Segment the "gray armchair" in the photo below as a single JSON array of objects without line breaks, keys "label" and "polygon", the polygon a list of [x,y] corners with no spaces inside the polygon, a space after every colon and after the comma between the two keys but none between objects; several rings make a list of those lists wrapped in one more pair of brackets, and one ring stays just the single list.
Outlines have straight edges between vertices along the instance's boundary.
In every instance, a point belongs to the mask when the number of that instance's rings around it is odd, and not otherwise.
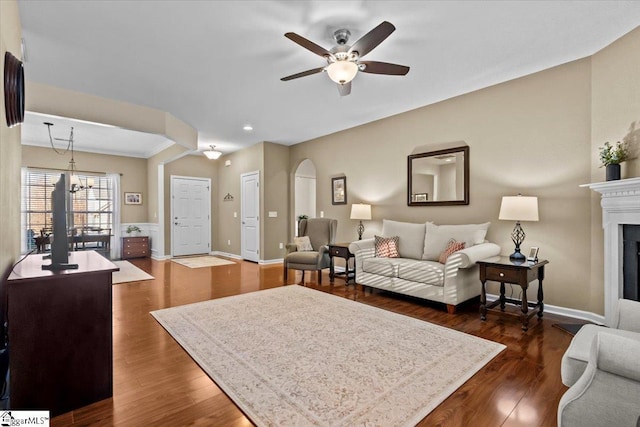
[{"label": "gray armchair", "polygon": [[597,333],[601,332],[616,335],[635,340],[640,342],[640,302],[623,299],[617,301],[614,317],[610,328],[603,326],[589,324],[582,327],[572,340],[562,359],[561,368],[561,375],[563,384],[570,388],[581,377],[587,366],[592,343]]},{"label": "gray armchair", "polygon": [[284,282],[287,283],[289,269],[302,270],[302,282],[304,282],[304,277],[305,271],[309,270],[318,272],[318,283],[322,284],[322,277],[321,270],[330,266],[330,260],[329,256],[328,245],[335,243],[335,238],[337,226],[337,220],[326,218],[313,218],[301,220],[298,225],[298,236],[308,236],[313,250],[311,251],[298,251],[297,245],[293,243],[287,244],[287,253],[284,259]]},{"label": "gray armchair", "polygon": [[599,331],[593,339],[586,369],[582,375],[562,397],[559,403],[557,420],[559,427],[593,427],[626,426],[633,427],[640,426],[640,348],[640,341],[602,331]]}]

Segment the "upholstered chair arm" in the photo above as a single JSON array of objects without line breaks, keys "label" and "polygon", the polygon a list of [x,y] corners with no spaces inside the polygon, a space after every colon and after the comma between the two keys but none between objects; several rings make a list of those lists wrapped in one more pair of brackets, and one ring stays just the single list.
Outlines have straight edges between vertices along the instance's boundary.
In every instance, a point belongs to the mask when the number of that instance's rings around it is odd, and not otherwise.
[{"label": "upholstered chair arm", "polygon": [[349,248],[350,252],[357,256],[358,256],[358,252],[362,252],[361,256],[373,257],[373,252],[369,252],[374,249],[374,238],[360,240],[349,243]]},{"label": "upholstered chair arm", "polygon": [[448,258],[445,267],[450,264],[458,268],[468,268],[474,265],[478,261],[500,255],[501,248],[497,244],[487,242],[469,247],[456,252]]},{"label": "upholstered chair arm", "polygon": [[477,295],[480,285],[478,279],[478,270],[477,261],[495,256],[500,253],[500,247],[493,243],[485,242],[456,252],[448,257],[444,267],[444,301],[446,304],[454,306]]},{"label": "upholstered chair arm", "polygon": [[298,251],[297,250],[297,244],[293,243],[287,243],[286,246],[287,254]]},{"label": "upholstered chair arm", "polygon": [[619,299],[617,302],[613,320],[613,328],[626,330],[636,332],[640,332],[640,302],[624,299]]},{"label": "upholstered chair arm", "polygon": [[349,250],[355,257],[356,281],[357,281],[359,275],[362,274],[363,270],[362,268],[364,259],[374,257],[375,253],[375,247],[374,238],[370,238],[351,242],[349,245]]},{"label": "upholstered chair arm", "polygon": [[640,360],[637,356],[640,351],[640,342],[629,338],[615,335],[605,332],[598,332],[593,341],[586,370],[578,380],[561,398],[558,409],[558,427],[565,427],[595,425],[636,425],[640,417],[640,406],[637,399],[640,394]]},{"label": "upholstered chair arm", "polygon": [[609,334],[605,331],[597,333],[591,350],[589,363],[596,363],[597,368],[601,370],[624,378],[628,378],[640,383],[640,359],[638,356],[640,353],[640,341],[617,335]]}]

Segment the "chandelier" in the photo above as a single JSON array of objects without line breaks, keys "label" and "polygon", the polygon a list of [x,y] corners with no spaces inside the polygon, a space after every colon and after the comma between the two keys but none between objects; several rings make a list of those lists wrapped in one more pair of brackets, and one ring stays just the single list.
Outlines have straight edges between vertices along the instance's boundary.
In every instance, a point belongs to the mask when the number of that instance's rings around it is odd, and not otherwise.
[{"label": "chandelier", "polygon": [[87,178],[86,185],[84,185],[77,174],[76,163],[74,159],[74,143],[73,139],[74,131],[73,127],[70,128],[70,134],[69,139],[55,138],[57,140],[68,142],[65,150],[61,152],[57,150],[53,142],[53,138],[51,134],[51,127],[54,124],[49,122],[43,122],[47,127],[51,146],[56,153],[60,155],[65,155],[70,149],[71,157],[67,170],[70,177],[70,186],[69,190],[71,194],[87,188],[92,188],[94,183],[92,178]]}]

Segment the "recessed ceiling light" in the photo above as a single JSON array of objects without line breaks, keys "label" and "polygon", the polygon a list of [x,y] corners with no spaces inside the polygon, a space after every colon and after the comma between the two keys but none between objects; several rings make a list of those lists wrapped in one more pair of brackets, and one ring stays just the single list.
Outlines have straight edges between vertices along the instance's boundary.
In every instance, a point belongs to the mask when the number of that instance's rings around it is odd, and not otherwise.
[{"label": "recessed ceiling light", "polygon": [[247,124],[243,126],[243,130],[248,132],[253,130],[253,127],[249,124]]}]

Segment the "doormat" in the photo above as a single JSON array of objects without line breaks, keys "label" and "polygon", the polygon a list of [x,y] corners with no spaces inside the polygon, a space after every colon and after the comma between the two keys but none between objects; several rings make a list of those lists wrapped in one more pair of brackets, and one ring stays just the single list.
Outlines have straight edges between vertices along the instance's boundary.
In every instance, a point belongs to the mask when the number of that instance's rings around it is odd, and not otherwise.
[{"label": "doormat", "polygon": [[154,279],[154,277],[127,261],[112,261],[121,269],[112,274],[112,283],[115,284],[131,282],[138,281],[150,280]]},{"label": "doormat", "polygon": [[213,256],[198,256],[194,257],[174,258],[171,261],[185,266],[191,268],[198,268],[228,265],[236,264],[235,262]]}]

